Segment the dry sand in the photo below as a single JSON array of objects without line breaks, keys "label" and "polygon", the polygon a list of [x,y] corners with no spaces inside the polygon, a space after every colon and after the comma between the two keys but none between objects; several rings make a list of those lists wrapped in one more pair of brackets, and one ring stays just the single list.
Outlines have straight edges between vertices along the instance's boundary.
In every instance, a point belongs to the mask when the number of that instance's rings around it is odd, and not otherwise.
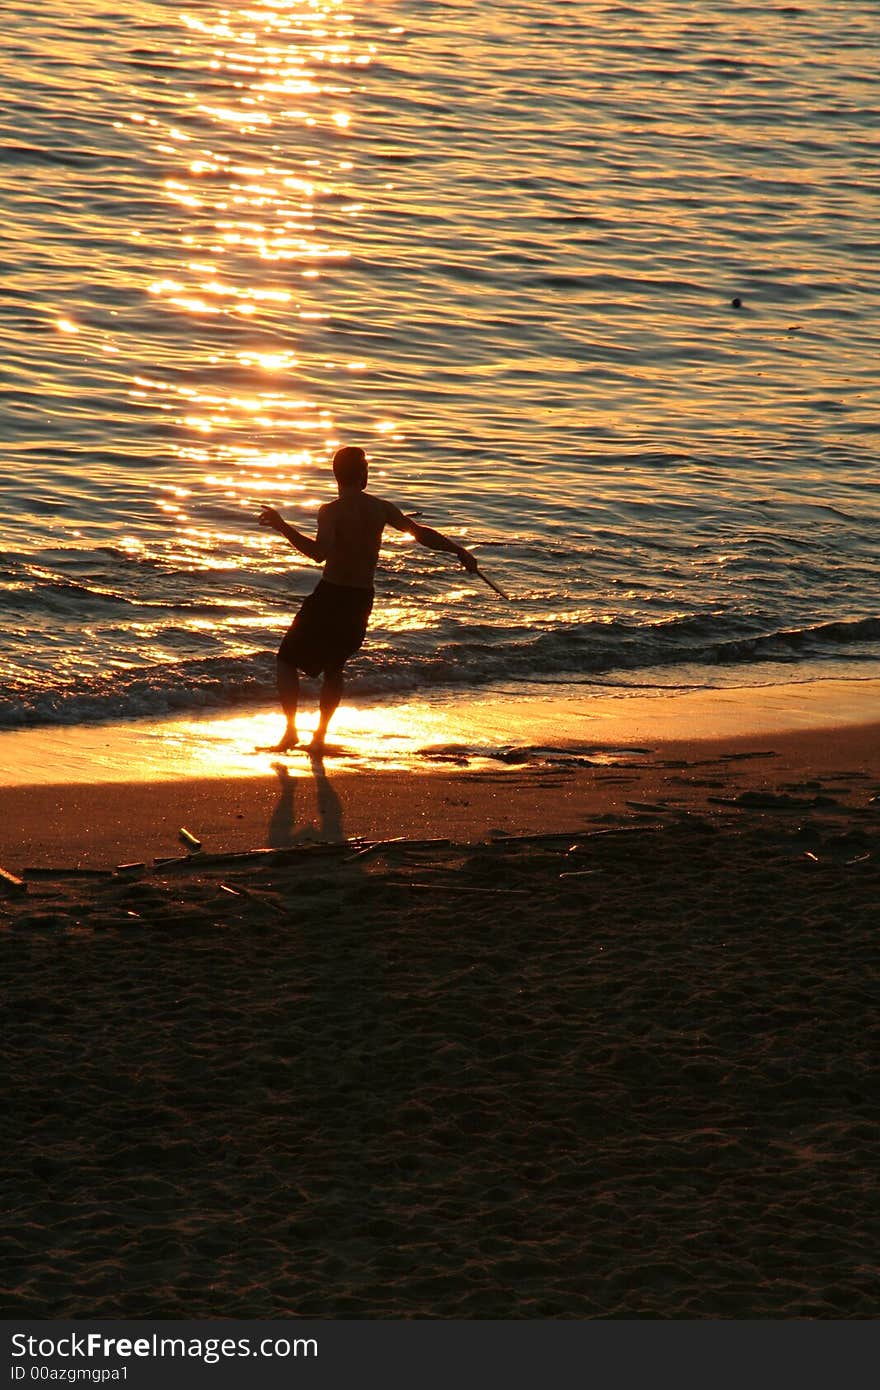
[{"label": "dry sand", "polygon": [[[15,1148],[7,1147],[4,1316],[70,1317],[875,1318],[880,1106],[876,1090],[880,760],[876,726],[655,747],[595,765],[550,754],[496,772],[288,777],[131,787],[6,788],[0,851],[6,870],[91,866],[95,877],[26,875],[26,892],[0,893],[0,921],[7,963],[7,1051],[15,1095]],[[208,852],[275,845],[272,855],[154,867],[153,855],[175,855],[181,823],[198,831]],[[121,860],[146,860],[144,871],[111,872]]]}]

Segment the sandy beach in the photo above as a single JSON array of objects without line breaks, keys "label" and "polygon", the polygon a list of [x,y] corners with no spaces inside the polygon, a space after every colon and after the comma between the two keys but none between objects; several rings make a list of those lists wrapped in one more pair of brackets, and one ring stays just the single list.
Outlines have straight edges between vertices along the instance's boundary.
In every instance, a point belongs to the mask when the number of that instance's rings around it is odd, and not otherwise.
[{"label": "sandy beach", "polygon": [[[877,1314],[876,1219],[879,1110],[874,1079],[880,768],[878,726],[865,723],[594,748],[594,757],[548,746],[519,763],[358,772],[312,762],[250,776],[4,787],[0,915],[7,965],[8,1052],[17,1126],[4,1181],[10,1246],[3,1313],[44,1317],[868,1318]],[[176,836],[183,824],[202,838],[203,850],[189,855]]]}]

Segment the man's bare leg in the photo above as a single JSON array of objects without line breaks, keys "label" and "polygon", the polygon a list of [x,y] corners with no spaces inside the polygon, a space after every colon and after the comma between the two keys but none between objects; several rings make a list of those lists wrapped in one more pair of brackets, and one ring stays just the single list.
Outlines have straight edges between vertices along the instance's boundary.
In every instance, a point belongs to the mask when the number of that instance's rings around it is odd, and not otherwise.
[{"label": "man's bare leg", "polygon": [[271,751],[282,752],[297,745],[299,741],[296,726],[296,719],[299,696],[299,677],[297,669],[280,658],[277,662],[277,684],[280,702],[286,718],[286,728],[283,736]]},{"label": "man's bare leg", "polygon": [[343,689],[343,673],[341,667],[337,670],[329,670],[325,671],[319,702],[320,715],[318,725],[310,745],[312,751],[321,751],[324,747],[326,734],[329,723],[340,702]]}]

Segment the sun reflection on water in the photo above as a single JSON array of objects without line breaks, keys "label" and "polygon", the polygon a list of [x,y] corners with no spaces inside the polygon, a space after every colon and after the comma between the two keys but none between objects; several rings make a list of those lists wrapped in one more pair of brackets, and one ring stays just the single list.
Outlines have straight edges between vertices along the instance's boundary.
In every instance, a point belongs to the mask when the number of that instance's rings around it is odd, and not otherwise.
[{"label": "sun reflection on water", "polygon": [[[166,488],[155,504],[173,525],[164,558],[207,566],[212,544],[234,545],[237,561],[264,560],[272,539],[214,523],[212,512],[244,518],[259,500],[300,499],[306,481],[327,465],[339,432],[332,400],[319,400],[313,388],[337,372],[366,372],[369,362],[328,352],[320,287],[325,275],[343,274],[351,253],[345,230],[361,209],[352,181],[351,137],[356,125],[348,100],[354,89],[345,74],[372,62],[377,45],[356,33],[342,0],[259,0],[244,6],[180,12],[177,57],[194,90],[169,96],[173,105],[128,111],[128,120],[157,156],[157,197],[170,207],[174,234],[169,240],[167,223],[155,237],[154,278],[145,286],[173,350],[163,355],[166,370],[139,370],[131,376],[127,394],[134,405],[161,418],[187,487],[171,496]],[[396,435],[392,421],[375,425],[379,438]],[[72,335],[78,328],[68,319],[57,319],[59,331]]]}]

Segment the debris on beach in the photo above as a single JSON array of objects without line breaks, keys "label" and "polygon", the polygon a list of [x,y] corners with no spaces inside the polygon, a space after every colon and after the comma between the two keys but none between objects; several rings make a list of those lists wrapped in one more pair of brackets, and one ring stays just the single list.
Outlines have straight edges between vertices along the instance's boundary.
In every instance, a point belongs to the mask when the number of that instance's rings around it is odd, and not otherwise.
[{"label": "debris on beach", "polygon": [[23,874],[26,879],[48,879],[57,878],[80,879],[105,879],[113,876],[114,871],[109,869],[87,868],[76,866],[60,866],[54,867],[30,866],[23,869]]},{"label": "debris on beach", "polygon": [[416,850],[426,848],[439,848],[449,846],[452,842],[446,838],[413,840],[402,836],[385,840],[369,843],[352,855],[346,862],[369,857],[387,850],[398,849]]},{"label": "debris on beach", "polygon": [[181,827],[179,831],[178,838],[186,847],[192,853],[199,853],[202,849],[202,842],[189,830],[185,827]]},{"label": "debris on beach", "polygon": [[709,796],[707,800],[714,804],[726,805],[748,809],[796,810],[839,807],[840,803],[836,798],[821,794],[806,798],[793,796],[786,793],[779,794],[759,791],[745,791],[734,797]]},{"label": "debris on beach", "polygon": [[777,757],[779,755],[773,750],[758,750],[754,751],[739,751],[731,753],[724,753],[719,756],[718,761],[723,762],[730,762],[756,759]]},{"label": "debris on beach", "polygon": [[649,812],[658,812],[680,811],[681,808],[675,807],[664,801],[652,802],[633,800],[626,800],[626,806],[635,810]]}]

